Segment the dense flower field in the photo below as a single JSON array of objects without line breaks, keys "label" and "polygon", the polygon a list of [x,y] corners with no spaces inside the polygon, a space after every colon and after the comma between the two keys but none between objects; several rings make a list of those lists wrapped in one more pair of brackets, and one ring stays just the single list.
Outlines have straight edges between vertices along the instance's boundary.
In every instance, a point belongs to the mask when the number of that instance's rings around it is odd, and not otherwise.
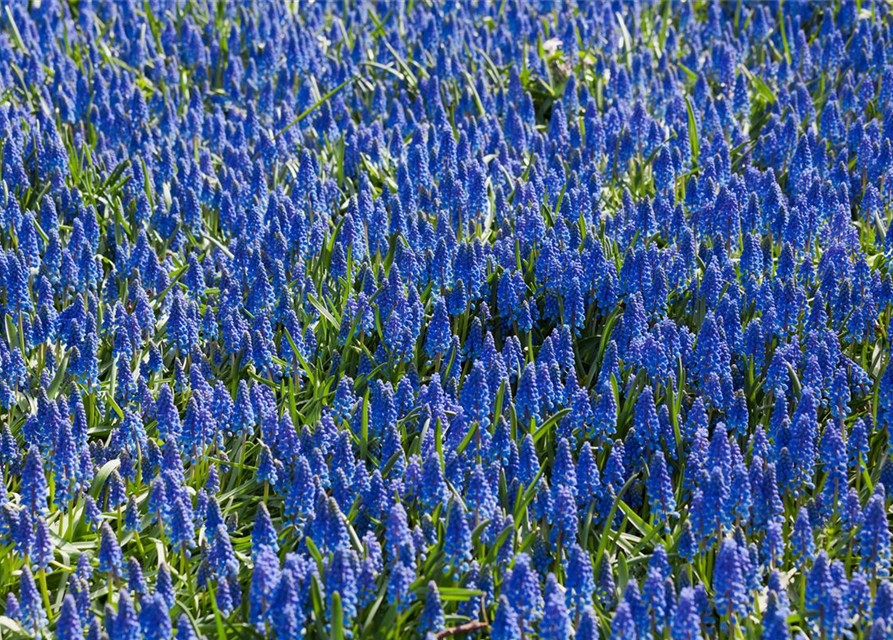
[{"label": "dense flower field", "polygon": [[497,640],[887,638],[893,633],[890,510],[893,498],[892,233],[888,234],[893,191],[893,14],[883,0],[800,2],[407,1],[16,0],[0,4],[0,553],[0,636],[101,640],[479,637]]}]

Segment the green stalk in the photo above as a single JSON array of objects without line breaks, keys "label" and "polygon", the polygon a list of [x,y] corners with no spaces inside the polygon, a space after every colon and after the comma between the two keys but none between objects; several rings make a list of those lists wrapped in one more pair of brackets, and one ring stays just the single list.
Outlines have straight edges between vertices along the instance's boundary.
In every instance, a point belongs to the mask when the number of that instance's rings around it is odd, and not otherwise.
[{"label": "green stalk", "polygon": [[[47,614],[48,618],[52,623],[53,616],[47,584],[45,569],[39,569],[38,574],[43,601]],[[26,562],[30,562],[30,558],[26,558]]]}]

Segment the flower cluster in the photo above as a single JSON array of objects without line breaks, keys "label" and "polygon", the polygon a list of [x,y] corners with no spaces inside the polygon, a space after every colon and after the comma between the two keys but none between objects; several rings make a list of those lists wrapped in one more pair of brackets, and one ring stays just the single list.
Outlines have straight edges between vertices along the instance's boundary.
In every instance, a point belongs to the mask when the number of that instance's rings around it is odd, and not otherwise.
[{"label": "flower cluster", "polygon": [[893,626],[890,511],[893,499],[893,12],[889,3],[842,0],[742,2],[707,0],[410,1],[12,0],[0,10],[0,528],[3,632],[64,640],[189,640],[206,637],[440,638],[455,635],[502,640],[888,638]]}]

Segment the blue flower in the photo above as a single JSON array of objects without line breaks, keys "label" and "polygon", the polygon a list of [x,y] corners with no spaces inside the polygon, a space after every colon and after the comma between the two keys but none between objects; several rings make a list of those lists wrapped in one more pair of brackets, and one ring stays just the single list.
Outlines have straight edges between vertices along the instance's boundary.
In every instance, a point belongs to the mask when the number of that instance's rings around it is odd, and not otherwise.
[{"label": "blue flower", "polygon": [[766,609],[763,614],[762,625],[763,628],[761,636],[761,640],[780,640],[789,638],[790,634],[787,621],[788,613],[782,601],[781,603],[777,593],[773,590],[768,593]]},{"label": "blue flower", "polygon": [[541,412],[541,398],[540,391],[537,381],[537,375],[536,366],[532,363],[528,363],[524,368],[518,383],[518,388],[515,397],[515,407],[519,420],[524,424],[528,424],[533,420],[537,420]]},{"label": "blue flower", "polygon": [[881,575],[885,575],[889,569],[890,559],[890,533],[883,495],[875,493],[869,500],[864,512],[863,522],[859,537],[862,566]]},{"label": "blue flower", "polygon": [[41,456],[35,445],[31,445],[25,459],[21,480],[21,492],[23,499],[23,504],[36,513],[43,513],[47,510],[48,489]]},{"label": "blue flower", "polygon": [[267,547],[277,551],[279,547],[278,534],[265,504],[259,503],[257,511],[254,520],[254,526],[252,532],[252,551],[259,551],[261,547]]},{"label": "blue flower", "polygon": [[459,502],[453,501],[450,505],[444,542],[444,553],[447,560],[448,566],[452,567],[456,575],[465,571],[472,556],[472,547],[471,532],[465,510]]},{"label": "blue flower", "polygon": [[19,610],[20,621],[24,629],[31,635],[37,635],[47,624],[47,614],[43,606],[42,600],[29,567],[25,565],[22,569],[20,581]]},{"label": "blue flower", "polygon": [[[338,592],[341,600],[343,619],[342,623],[345,628],[350,628],[352,620],[356,613],[358,597],[355,566],[358,562],[355,555],[350,549],[340,548],[335,551],[326,573],[326,588],[331,593]],[[333,615],[330,610],[329,616]]]},{"label": "blue flower", "polygon": [[171,640],[173,633],[172,626],[168,611],[168,607],[160,595],[158,595],[148,598],[144,601],[139,616],[139,621],[144,640]]},{"label": "blue flower", "polygon": [[445,627],[445,620],[439,592],[437,585],[434,581],[429,581],[426,594],[425,603],[417,628],[420,634],[435,633],[440,633]]},{"label": "blue flower", "polygon": [[570,640],[572,633],[572,627],[564,597],[557,582],[555,575],[550,573],[547,577],[544,609],[542,618],[538,627],[538,632],[541,637],[547,640]]},{"label": "blue flower", "polygon": [[474,363],[471,371],[464,381],[460,397],[462,405],[468,417],[479,422],[482,428],[488,428],[490,420],[489,420],[491,400],[490,391],[487,385],[486,374],[483,363],[479,360]]},{"label": "blue flower", "polygon": [[[573,544],[568,550],[568,559],[567,574],[565,582],[567,606],[572,612],[581,613],[591,601],[596,588],[593,567],[588,553],[577,544]],[[607,565],[606,561],[602,560],[602,565]]]},{"label": "blue flower", "polygon": [[35,517],[35,531],[34,540],[31,553],[35,569],[46,570],[53,559],[54,553],[54,547],[50,535],[49,527],[46,520],[40,516]]},{"label": "blue flower", "polygon": [[811,528],[809,515],[806,508],[801,507],[792,532],[791,540],[792,550],[797,558],[800,565],[804,564],[812,558],[815,548],[812,528]]},{"label": "blue flower", "polygon": [[493,640],[520,640],[522,636],[517,614],[511,606],[506,596],[501,596],[499,600],[495,615],[490,632]]},{"label": "blue flower", "polygon": [[235,555],[226,526],[222,524],[218,524],[216,528],[211,534],[211,545],[208,558],[216,576],[221,580],[229,578],[238,574],[239,563]]},{"label": "blue flower", "polygon": [[79,616],[74,598],[70,595],[66,595],[63,601],[58,620],[56,623],[56,636],[57,640],[84,640],[82,624]]},{"label": "blue flower", "polygon": [[611,624],[611,640],[635,640],[638,636],[638,632],[633,615],[627,602],[621,602],[616,609]]},{"label": "blue flower", "polygon": [[694,590],[690,587],[683,587],[680,592],[677,605],[673,615],[670,632],[671,640],[698,640],[703,637],[700,618],[698,613]]},{"label": "blue flower", "polygon": [[653,456],[648,478],[647,488],[652,512],[659,522],[664,522],[665,528],[669,531],[669,517],[676,515],[676,501],[666,463],[662,451],[657,451]]},{"label": "blue flower", "polygon": [[262,629],[265,621],[269,619],[269,609],[273,601],[272,599],[280,577],[280,569],[278,557],[271,548],[263,546],[253,556],[254,565],[249,590],[249,621],[257,628]]},{"label": "blue flower", "polygon": [[185,614],[180,614],[180,615],[177,621],[176,630],[176,636],[177,640],[196,640],[196,636],[192,624],[189,619]]},{"label": "blue flower", "polygon": [[172,547],[175,552],[192,547],[195,533],[193,519],[191,511],[191,506],[186,504],[181,496],[176,496],[171,506],[170,525],[169,535],[172,543]]},{"label": "blue flower", "polygon": [[438,356],[444,356],[449,348],[452,336],[446,305],[442,297],[437,296],[434,301],[433,313],[431,321],[427,328],[426,339],[426,349],[429,357],[434,358]]},{"label": "blue flower", "polygon": [[730,622],[736,617],[745,615],[746,611],[748,595],[740,560],[738,546],[732,538],[726,538],[721,541],[713,575],[714,601],[718,612],[723,620],[723,624]]},{"label": "blue flower", "polygon": [[522,629],[529,629],[532,622],[540,616],[543,608],[543,598],[538,579],[531,565],[531,558],[525,553],[519,553],[515,558],[513,566],[507,576],[504,588],[504,592],[510,601],[515,603],[514,609],[518,615],[519,623]]},{"label": "blue flower", "polygon": [[415,571],[410,567],[406,565],[402,562],[398,561],[392,568],[390,578],[388,581],[388,599],[390,603],[396,605],[398,611],[405,611],[411,605],[415,598],[410,588],[415,576]]},{"label": "blue flower", "polygon": [[146,594],[148,590],[139,561],[135,557],[128,558],[127,579],[128,588],[133,592],[140,595]]},{"label": "blue flower", "polygon": [[122,575],[123,565],[123,554],[115,534],[108,523],[104,522],[100,528],[100,548],[98,553],[99,565],[99,569],[116,577]]},{"label": "blue flower", "polygon": [[141,629],[139,617],[130,597],[126,591],[122,591],[119,597],[117,614],[111,626],[115,637],[124,640],[139,640],[141,637]]}]

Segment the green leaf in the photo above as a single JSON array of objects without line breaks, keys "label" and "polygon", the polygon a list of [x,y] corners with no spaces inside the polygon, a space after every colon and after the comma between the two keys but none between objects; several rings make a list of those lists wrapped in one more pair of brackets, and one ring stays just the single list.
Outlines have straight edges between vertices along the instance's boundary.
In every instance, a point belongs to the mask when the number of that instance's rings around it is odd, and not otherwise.
[{"label": "green leaf", "polygon": [[314,559],[316,561],[319,568],[320,572],[324,572],[324,560],[322,555],[315,543],[309,536],[304,538],[305,544],[310,554]]},{"label": "green leaf", "polygon": [[499,550],[508,538],[510,534],[512,534],[514,530],[512,526],[506,526],[500,534],[489,550],[482,566],[490,566],[494,561]]},{"label": "green leaf", "polygon": [[120,465],[120,459],[117,457],[105,463],[95,475],[91,486],[90,493],[94,498],[98,498],[107,480],[113,471],[117,469]]},{"label": "green leaf", "polygon": [[458,447],[456,451],[457,455],[461,455],[462,453],[475,435],[480,427],[479,422],[474,422],[466,435]]},{"label": "green leaf", "polygon": [[64,381],[69,361],[69,355],[67,352],[58,365],[56,373],[47,392],[48,398],[55,398],[62,383]]},{"label": "green leaf", "polygon": [[361,637],[366,637],[374,618],[385,599],[387,592],[387,582],[382,580],[382,584],[374,602],[369,608],[363,626],[363,632]]},{"label": "green leaf", "polygon": [[370,391],[367,387],[363,400],[361,419],[361,427],[360,442],[361,456],[365,459],[367,455],[368,448],[369,428],[369,403]]},{"label": "green leaf", "polygon": [[696,119],[693,106],[689,96],[687,94],[685,99],[688,117],[688,123],[689,137],[693,161],[697,164],[699,156],[699,143]]},{"label": "green leaf", "polygon": [[543,424],[540,428],[536,430],[532,437],[535,443],[544,437],[551,429],[557,425],[561,418],[568,414],[570,412],[570,408],[564,408],[554,414],[547,420]]},{"label": "green leaf", "polygon": [[299,123],[311,113],[321,106],[349,84],[357,80],[357,76],[352,76],[321,97],[318,101],[306,109],[282,129],[275,134],[273,138],[277,139],[295,125]]},{"label": "green leaf", "polygon": [[337,332],[340,328],[340,320],[336,319],[328,309],[320,300],[313,296],[308,296],[308,300],[331,325]]},{"label": "green leaf", "polygon": [[534,479],[523,493],[524,494],[519,493],[516,505],[513,511],[514,521],[519,522],[522,513],[535,496],[538,488],[538,482],[545,470],[545,466],[542,466]]},{"label": "green leaf", "polygon": [[505,389],[505,379],[500,384],[499,389],[497,392],[495,403],[494,418],[495,421],[501,415],[503,406]]},{"label": "green leaf", "polygon": [[303,368],[305,373],[308,377],[312,385],[316,386],[316,379],[312,368],[310,367],[301,354],[288,330],[284,328],[284,333],[295,356]]},{"label": "green leaf", "polygon": [[611,529],[615,514],[621,501],[623,496],[637,475],[633,474],[626,482],[615,497],[614,503],[605,521],[603,532],[600,539],[599,546],[596,556],[593,562],[594,569],[597,570],[600,562],[606,550],[608,543],[611,538]]},{"label": "green leaf", "polygon": [[223,618],[217,606],[214,586],[212,584],[210,588],[210,599],[214,615],[217,637],[223,640],[226,640],[227,636],[224,624]]},{"label": "green leaf", "polygon": [[687,76],[690,80],[696,82],[698,78],[698,74],[692,70],[684,64],[680,62],[675,63]]},{"label": "green leaf", "polygon": [[29,55],[29,51],[25,46],[11,11],[8,3],[4,8],[4,10],[12,32],[12,38],[14,43],[25,55]]},{"label": "green leaf", "polygon": [[778,27],[780,30],[783,48],[787,63],[790,65],[792,61],[789,43],[787,38],[783,6],[784,8],[784,0],[780,0],[778,7],[779,14],[778,21]]},{"label": "green leaf", "polygon": [[670,22],[670,0],[664,0],[661,21],[661,28],[658,39],[659,49],[658,53],[659,55],[666,50],[665,48],[667,29]]},{"label": "green leaf", "polygon": [[631,36],[621,13],[619,12],[615,12],[615,16],[622,35],[622,37],[627,54],[631,53],[633,49]]},{"label": "green leaf", "polygon": [[[480,596],[484,595],[484,592],[480,590],[457,587],[439,587],[440,596],[443,601],[466,601],[476,596]],[[421,591],[423,593],[425,592],[426,588],[423,584]]]},{"label": "green leaf", "polygon": [[772,104],[776,101],[776,97],[774,93],[761,76],[759,76],[753,73],[746,67],[742,65],[740,68],[742,72],[747,77],[753,88],[764,101],[768,104]]},{"label": "green leaf", "polygon": [[331,631],[330,636],[331,640],[344,640],[343,617],[341,598],[339,592],[336,591],[332,593],[331,600]]}]

